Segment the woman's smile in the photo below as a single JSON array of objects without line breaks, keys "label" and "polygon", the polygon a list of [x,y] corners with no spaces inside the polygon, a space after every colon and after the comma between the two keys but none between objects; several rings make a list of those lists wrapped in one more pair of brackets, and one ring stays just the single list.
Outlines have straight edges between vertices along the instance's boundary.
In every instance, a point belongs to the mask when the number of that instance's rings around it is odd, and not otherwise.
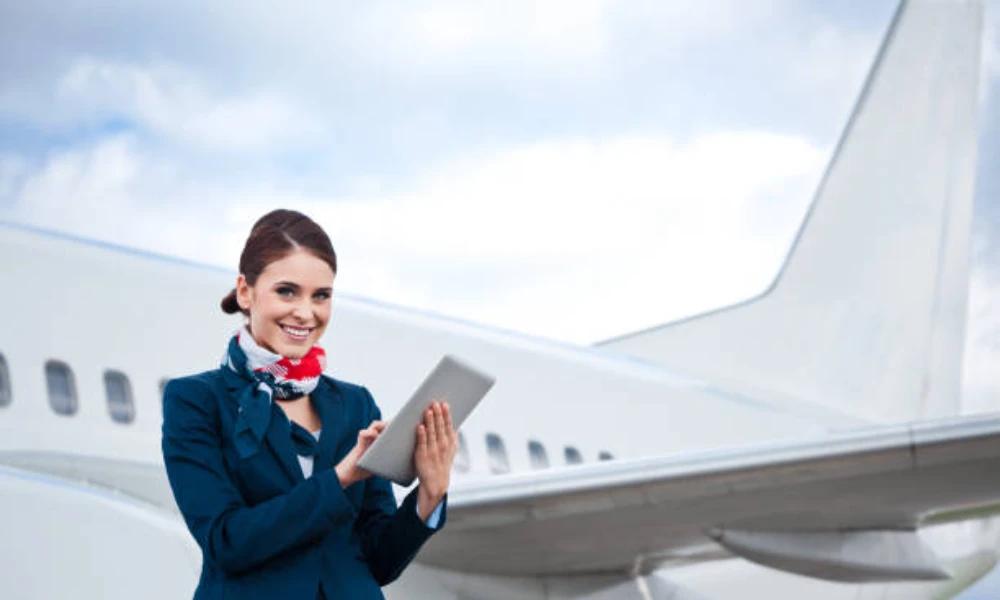
[{"label": "woman's smile", "polygon": [[281,324],[279,323],[280,328],[294,341],[303,342],[307,341],[314,330],[314,328],[307,328],[297,327]]}]

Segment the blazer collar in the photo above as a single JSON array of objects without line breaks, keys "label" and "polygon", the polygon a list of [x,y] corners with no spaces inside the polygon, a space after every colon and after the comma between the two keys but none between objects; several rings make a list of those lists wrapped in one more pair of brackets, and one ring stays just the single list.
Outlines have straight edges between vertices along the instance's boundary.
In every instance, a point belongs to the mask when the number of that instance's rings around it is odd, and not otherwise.
[{"label": "blazer collar", "polygon": [[346,414],[340,389],[331,377],[322,376],[319,383],[311,396],[313,404],[322,422],[322,432],[319,439],[318,454],[314,462],[314,472],[334,466],[334,462],[338,457],[338,447],[347,432]]}]

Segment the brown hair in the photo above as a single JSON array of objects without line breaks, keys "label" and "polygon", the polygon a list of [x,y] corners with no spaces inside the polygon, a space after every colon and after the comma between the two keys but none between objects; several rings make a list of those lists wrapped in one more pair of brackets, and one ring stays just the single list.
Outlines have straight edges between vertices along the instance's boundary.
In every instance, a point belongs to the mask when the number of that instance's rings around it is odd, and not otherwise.
[{"label": "brown hair", "polygon": [[[337,270],[336,255],[329,238],[320,226],[304,214],[292,210],[278,209],[264,215],[254,224],[240,257],[239,272],[244,275],[249,285],[254,286],[260,274],[268,264],[283,258],[296,249],[301,248],[310,252],[328,264],[335,274]],[[221,302],[221,309],[228,314],[240,312],[247,314],[238,304],[235,287]]]}]

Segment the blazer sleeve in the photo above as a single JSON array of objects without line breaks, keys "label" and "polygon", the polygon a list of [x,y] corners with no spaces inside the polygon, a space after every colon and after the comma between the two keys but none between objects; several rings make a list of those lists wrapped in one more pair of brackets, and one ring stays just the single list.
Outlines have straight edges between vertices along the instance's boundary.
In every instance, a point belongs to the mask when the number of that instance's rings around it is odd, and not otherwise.
[{"label": "blazer sleeve", "polygon": [[167,475],[179,508],[191,533],[203,550],[204,558],[228,574],[240,573],[254,568],[282,553],[321,537],[336,528],[347,526],[357,517],[357,512],[346,496],[334,470],[327,470],[303,481],[287,492],[252,507],[247,506],[228,474],[223,462],[218,410],[209,387],[195,384],[192,380],[172,380],[165,389],[162,448]]},{"label": "blazer sleeve", "polygon": [[[366,487],[361,508],[355,525],[362,540],[363,550],[369,568],[379,586],[384,586],[395,580],[412,560],[429,537],[444,526],[447,514],[447,494],[441,502],[441,514],[436,528],[430,528],[421,520],[417,512],[417,499],[419,486],[412,490],[397,509],[391,482],[381,477],[373,476],[365,481]],[[381,414],[368,390],[364,389],[376,420],[381,419]]]}]

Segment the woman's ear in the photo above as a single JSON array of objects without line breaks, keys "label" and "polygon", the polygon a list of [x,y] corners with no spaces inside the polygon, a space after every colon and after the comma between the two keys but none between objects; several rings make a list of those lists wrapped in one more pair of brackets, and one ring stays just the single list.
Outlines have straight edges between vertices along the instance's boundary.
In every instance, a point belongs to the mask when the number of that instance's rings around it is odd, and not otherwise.
[{"label": "woman's ear", "polygon": [[251,288],[243,274],[240,274],[237,279],[236,286],[236,296],[237,302],[241,309],[245,312],[249,311],[251,304]]}]

